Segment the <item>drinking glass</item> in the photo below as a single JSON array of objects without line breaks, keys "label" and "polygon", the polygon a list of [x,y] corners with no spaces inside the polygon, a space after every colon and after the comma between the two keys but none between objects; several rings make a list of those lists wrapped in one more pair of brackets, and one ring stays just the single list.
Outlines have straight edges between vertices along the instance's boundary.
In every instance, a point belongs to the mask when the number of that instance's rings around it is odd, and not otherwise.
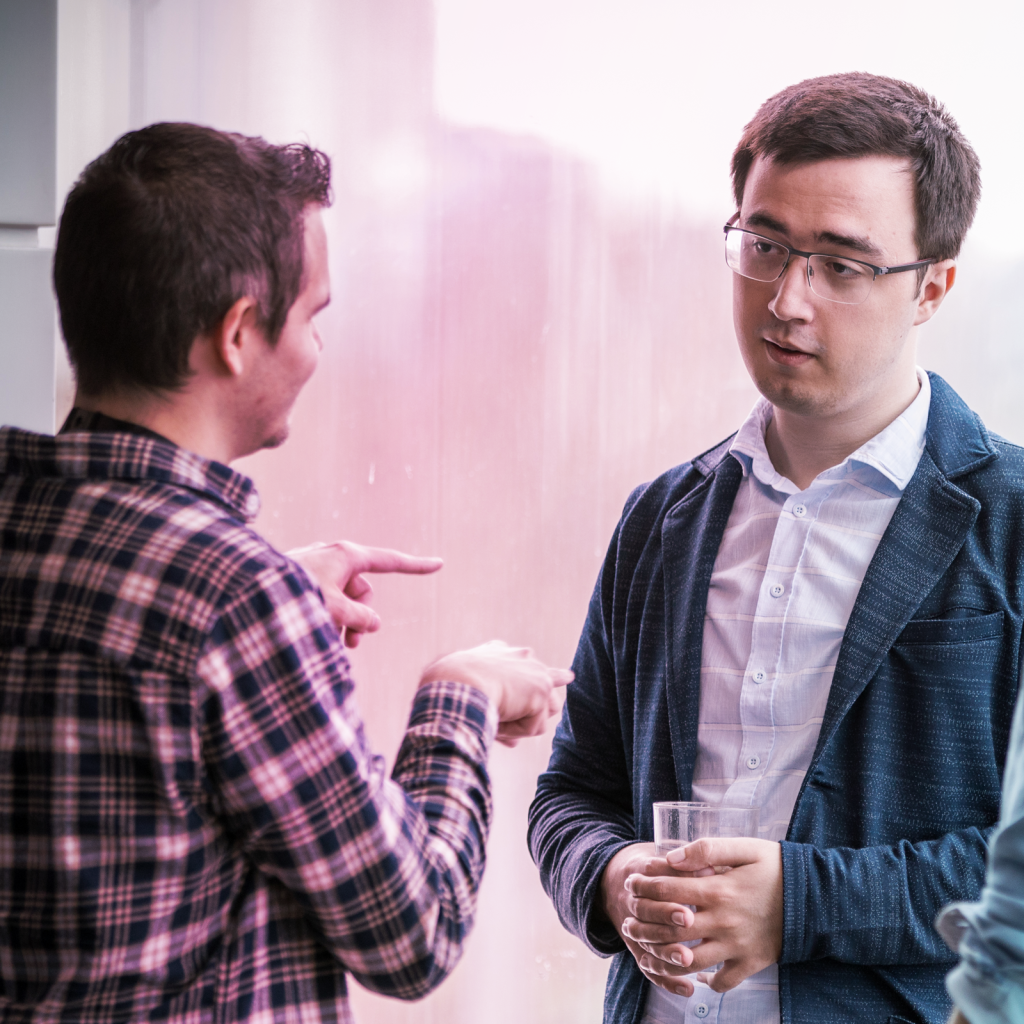
[{"label": "drinking glass", "polygon": [[[655,841],[658,854],[663,855],[676,848],[705,837],[756,837],[758,832],[759,807],[752,807],[712,805],[705,802],[676,801],[672,802],[657,802],[653,804]],[[700,944],[700,939],[684,942],[686,946],[693,947]],[[706,969],[711,974],[723,965],[718,964]]]},{"label": "drinking glass", "polygon": [[711,837],[757,837],[759,821],[759,807],[752,807],[712,805],[705,802],[654,802],[654,833],[657,852],[661,855],[700,838]]}]

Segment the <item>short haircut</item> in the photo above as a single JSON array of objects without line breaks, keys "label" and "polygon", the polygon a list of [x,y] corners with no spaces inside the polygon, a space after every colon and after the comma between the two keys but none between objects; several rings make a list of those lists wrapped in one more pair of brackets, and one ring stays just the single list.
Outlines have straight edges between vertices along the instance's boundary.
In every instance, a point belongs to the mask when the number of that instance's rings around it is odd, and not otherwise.
[{"label": "short haircut", "polygon": [[187,381],[189,352],[194,338],[215,325],[238,299],[248,296],[257,301],[257,325],[274,345],[303,284],[304,212],[308,204],[330,204],[330,158],[305,144],[274,146],[264,140],[186,123],[161,123],[128,133],[86,167],[67,197],[60,223],[54,260],[54,281],[63,333],[80,390],[89,395],[116,390],[173,391]]},{"label": "short haircut", "polygon": [[765,102],[747,126],[732,158],[733,189],[737,205],[741,205],[746,178],[756,157],[760,156],[784,164],[807,163],[826,159],[884,155],[909,158],[914,178],[915,212],[915,240],[920,258],[946,259],[956,257],[974,217],[980,195],[980,161],[953,118],[935,98],[909,83],[865,73],[844,73],[806,80],[783,90]]}]

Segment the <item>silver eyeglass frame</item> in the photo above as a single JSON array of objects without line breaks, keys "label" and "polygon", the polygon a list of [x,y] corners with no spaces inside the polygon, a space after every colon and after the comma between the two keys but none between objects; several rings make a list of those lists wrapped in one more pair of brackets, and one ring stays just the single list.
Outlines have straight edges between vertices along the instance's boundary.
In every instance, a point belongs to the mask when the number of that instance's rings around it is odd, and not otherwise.
[{"label": "silver eyeglass frame", "polygon": [[[854,305],[867,300],[867,295],[857,302],[851,303],[821,295],[814,289],[810,272],[810,259],[815,256],[840,260],[850,263],[854,263],[872,270],[872,284],[876,277],[919,269],[938,262],[935,257],[895,266],[877,266],[866,261],[833,253],[807,252],[795,249],[777,240],[746,229],[740,228],[730,222],[723,226],[727,246],[729,232],[736,232],[749,235],[761,239],[787,252],[786,260],[777,276],[773,279],[760,283],[772,283],[780,279],[786,271],[793,255],[807,259],[807,278],[808,286],[815,295],[824,300],[846,305]],[[761,279],[747,277],[728,264],[728,251],[725,256],[730,270],[749,280],[761,281]]]}]

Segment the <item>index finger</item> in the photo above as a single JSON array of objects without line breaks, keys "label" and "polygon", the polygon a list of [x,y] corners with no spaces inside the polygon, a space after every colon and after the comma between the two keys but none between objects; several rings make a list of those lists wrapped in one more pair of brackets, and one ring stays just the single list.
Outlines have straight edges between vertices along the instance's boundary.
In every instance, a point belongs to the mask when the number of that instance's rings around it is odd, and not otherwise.
[{"label": "index finger", "polygon": [[695,905],[703,905],[708,891],[707,884],[711,879],[699,879],[686,876],[662,875],[653,877],[642,874],[631,874],[625,881],[625,888],[634,898],[664,904]]},{"label": "index finger", "polygon": [[552,686],[557,688],[565,686],[574,681],[575,675],[571,669],[555,668],[549,668],[549,672]]},{"label": "index finger", "polygon": [[427,574],[435,572],[443,566],[443,560],[437,557],[415,556],[391,549],[368,547],[362,547],[356,560],[356,571],[380,573],[398,572],[409,574]]},{"label": "index finger", "polygon": [[739,866],[757,861],[763,853],[763,841],[750,838],[705,837],[671,851],[665,856],[669,866],[676,870],[695,871],[706,867],[725,866]]}]

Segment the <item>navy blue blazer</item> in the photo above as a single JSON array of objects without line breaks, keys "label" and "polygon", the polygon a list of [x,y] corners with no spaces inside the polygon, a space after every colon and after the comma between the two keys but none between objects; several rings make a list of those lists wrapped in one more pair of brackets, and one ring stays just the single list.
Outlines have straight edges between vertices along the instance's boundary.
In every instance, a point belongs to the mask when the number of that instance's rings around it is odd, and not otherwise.
[{"label": "navy blue blazer", "polygon": [[[784,932],[779,971],[782,1024],[882,1024],[899,1020],[944,1024],[951,1005],[942,982],[955,958],[932,928],[934,916],[948,902],[976,899],[983,880],[987,837],[999,816],[1000,783],[1020,669],[1024,579],[1024,449],[993,436],[942,379],[934,375],[925,451],[867,570],[841,645],[819,739],[783,844]],[[689,799],[696,753],[703,624],[711,571],[742,475],[728,441],[633,492],[618,523],[590,605],[547,772],[541,775],[530,812],[529,847],[564,925],[601,954],[616,954],[608,975],[605,1024],[633,1024],[641,1018],[645,988],[637,964],[598,907],[599,881],[607,862],[623,845],[653,839],[652,802]]]}]

